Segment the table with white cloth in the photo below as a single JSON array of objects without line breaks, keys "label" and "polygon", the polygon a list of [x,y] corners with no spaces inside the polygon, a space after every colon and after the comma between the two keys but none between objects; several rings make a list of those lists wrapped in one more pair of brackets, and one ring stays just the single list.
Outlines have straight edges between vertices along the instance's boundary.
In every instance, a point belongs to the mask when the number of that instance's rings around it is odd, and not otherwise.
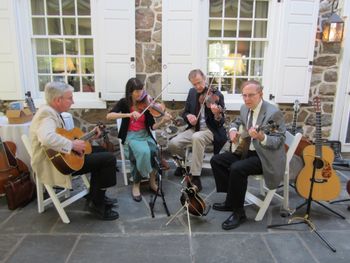
[{"label": "table with white cloth", "polygon": [[17,147],[16,153],[16,157],[21,160],[29,167],[30,167],[30,157],[26,150],[21,138],[22,134],[26,134],[29,135],[29,129],[31,122],[28,122],[20,124],[9,124],[8,122],[8,118],[5,116],[0,116],[0,136],[2,141],[10,141],[15,143]]}]

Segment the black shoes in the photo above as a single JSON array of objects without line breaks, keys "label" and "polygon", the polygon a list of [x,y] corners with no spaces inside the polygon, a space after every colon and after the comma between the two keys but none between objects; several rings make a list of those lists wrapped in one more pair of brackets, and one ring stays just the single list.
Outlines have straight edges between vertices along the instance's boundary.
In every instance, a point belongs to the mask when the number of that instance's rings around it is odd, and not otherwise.
[{"label": "black shoes", "polygon": [[229,230],[237,228],[241,223],[245,222],[247,218],[245,214],[244,210],[240,211],[235,211],[231,214],[229,218],[225,220],[222,224],[222,229],[227,230]]},{"label": "black shoes", "polygon": [[213,209],[219,211],[230,211],[232,212],[233,210],[234,209],[226,205],[226,202],[222,202],[224,203],[214,203],[213,205]]},{"label": "black shoes", "polygon": [[119,216],[118,212],[114,210],[112,205],[104,205],[106,204],[100,205],[96,205],[94,202],[90,201],[92,202],[88,202],[88,208],[89,212],[98,218],[102,220],[111,221],[111,220],[115,220],[119,218]]},{"label": "black shoes", "polygon": [[[117,198],[111,198],[105,195],[104,197],[104,201],[103,201],[105,205],[117,205],[118,201]],[[89,202],[91,202],[91,196],[92,195],[88,194],[86,195],[85,196],[86,200]]]},{"label": "black shoes", "polygon": [[[202,186],[200,178],[200,176],[192,176],[191,179],[191,183],[197,187],[199,193],[202,189]],[[188,184],[188,188],[189,187],[192,185]]]}]

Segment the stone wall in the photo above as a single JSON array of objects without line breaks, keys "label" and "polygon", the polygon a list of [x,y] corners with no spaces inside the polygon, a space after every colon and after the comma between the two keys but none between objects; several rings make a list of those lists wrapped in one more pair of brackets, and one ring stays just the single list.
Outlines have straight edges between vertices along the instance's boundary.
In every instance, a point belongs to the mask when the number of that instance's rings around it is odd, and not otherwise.
[{"label": "stone wall", "polygon": [[[327,138],[330,134],[334,101],[338,78],[338,66],[341,47],[340,43],[323,43],[320,39],[316,39],[315,46],[314,63],[311,82],[309,103],[301,106],[297,122],[298,126],[302,126],[304,134],[312,139],[314,135],[315,117],[312,101],[315,96],[320,95],[322,102],[322,112],[323,138]],[[135,0],[136,12],[136,76],[146,83],[146,88],[150,95],[154,96],[159,93],[162,87],[161,82],[161,41],[162,19],[162,0]],[[106,114],[113,103],[109,101],[107,110],[95,109],[86,109],[72,110],[76,126],[81,127],[84,131],[89,130],[93,127],[97,120],[105,120]],[[330,14],[331,7],[330,0],[320,0],[320,14],[318,30],[320,36],[322,21],[327,18]],[[182,112],[184,106],[184,102],[165,102],[168,110],[175,116]],[[291,104],[282,104],[280,106],[285,115],[287,124],[292,123],[293,109]],[[227,124],[239,113],[231,111],[227,113]],[[7,108],[7,102],[0,102],[0,112]],[[106,125],[110,127],[115,127],[115,122],[110,122]],[[115,130],[111,128],[111,133],[115,135]]]}]

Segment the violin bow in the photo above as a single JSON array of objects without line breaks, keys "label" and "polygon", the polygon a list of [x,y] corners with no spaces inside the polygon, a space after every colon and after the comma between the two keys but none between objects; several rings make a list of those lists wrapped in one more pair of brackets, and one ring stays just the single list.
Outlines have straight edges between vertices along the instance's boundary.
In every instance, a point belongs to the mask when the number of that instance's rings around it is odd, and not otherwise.
[{"label": "violin bow", "polygon": [[200,109],[196,117],[197,119],[197,123],[198,121],[198,119],[204,106],[206,100],[209,94],[210,88],[212,85],[214,80],[219,74],[219,72],[216,72],[213,76],[213,77],[210,83],[209,84],[208,89],[205,96],[200,108]]},{"label": "violin bow", "polygon": [[[171,83],[172,82],[168,82],[161,91],[153,100],[154,101],[156,101],[161,95],[164,91]],[[151,107],[153,102],[149,104],[141,113],[140,117],[136,118],[135,121],[137,121],[147,110]]]}]

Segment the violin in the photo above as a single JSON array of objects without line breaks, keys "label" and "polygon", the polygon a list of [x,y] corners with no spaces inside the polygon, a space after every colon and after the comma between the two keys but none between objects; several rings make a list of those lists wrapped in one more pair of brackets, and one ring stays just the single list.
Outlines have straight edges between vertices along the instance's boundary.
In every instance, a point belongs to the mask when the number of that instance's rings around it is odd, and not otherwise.
[{"label": "violin", "polygon": [[220,111],[220,113],[224,111],[224,110],[219,103],[220,98],[218,94],[218,88],[215,88],[211,87],[209,88],[205,88],[208,89],[208,90],[200,95],[199,98],[199,103],[201,104],[205,104],[206,106],[206,107],[210,108],[212,104],[216,104],[218,107]]},{"label": "violin", "polygon": [[138,102],[137,103],[137,108],[142,111],[141,116],[146,110],[150,110],[149,111],[153,117],[157,118],[161,117],[165,115],[165,105],[162,103],[155,102],[155,101],[151,96],[150,97],[144,89],[143,92]]},{"label": "violin", "polygon": [[4,194],[4,186],[7,182],[10,176],[12,176],[16,177],[23,173],[24,172],[29,172],[28,168],[24,162],[14,156],[16,156],[16,147],[15,143],[9,141],[3,142],[2,141],[0,137],[0,194]]}]

